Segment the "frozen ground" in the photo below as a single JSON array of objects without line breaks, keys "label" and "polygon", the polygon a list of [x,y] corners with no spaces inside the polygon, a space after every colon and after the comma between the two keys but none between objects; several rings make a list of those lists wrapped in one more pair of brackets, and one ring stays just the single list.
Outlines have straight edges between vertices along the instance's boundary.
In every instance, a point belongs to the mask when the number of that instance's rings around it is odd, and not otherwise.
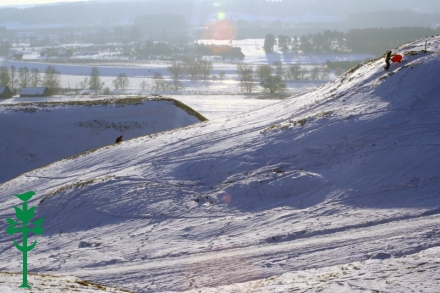
[{"label": "frozen ground", "polygon": [[[343,292],[437,292],[439,287],[440,203],[440,138],[438,134],[440,105],[438,77],[440,73],[440,37],[428,38],[428,52],[424,52],[425,39],[399,47],[394,51],[404,55],[404,61],[385,71],[383,59],[370,62],[309,93],[250,112],[197,124],[147,137],[141,137],[92,152],[84,156],[61,161],[27,173],[0,185],[0,218],[14,217],[12,206],[20,204],[13,194],[34,190],[37,194],[29,205],[38,205],[36,217],[45,217],[44,234],[37,237],[38,245],[29,255],[29,271],[72,276],[111,286],[122,287],[138,292],[236,292],[242,289],[249,292],[302,292],[309,290],[315,292],[339,288]],[[13,246],[14,235],[0,238],[0,271],[21,272],[21,254]],[[6,221],[0,221],[0,230],[6,230]],[[322,289],[319,282],[329,286]]]}]

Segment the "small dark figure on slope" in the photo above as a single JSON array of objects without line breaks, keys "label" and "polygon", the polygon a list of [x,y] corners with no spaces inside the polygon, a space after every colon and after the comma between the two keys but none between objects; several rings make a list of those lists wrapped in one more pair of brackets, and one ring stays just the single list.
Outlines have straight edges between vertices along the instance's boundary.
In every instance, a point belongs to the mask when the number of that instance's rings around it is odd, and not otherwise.
[{"label": "small dark figure on slope", "polygon": [[386,58],[385,56],[385,61],[386,65],[384,69],[387,70],[389,70],[390,65],[390,61],[392,52],[391,51],[387,51]]},{"label": "small dark figure on slope", "polygon": [[121,134],[118,138],[117,136],[116,143],[120,143],[122,141],[122,137],[123,137]]}]

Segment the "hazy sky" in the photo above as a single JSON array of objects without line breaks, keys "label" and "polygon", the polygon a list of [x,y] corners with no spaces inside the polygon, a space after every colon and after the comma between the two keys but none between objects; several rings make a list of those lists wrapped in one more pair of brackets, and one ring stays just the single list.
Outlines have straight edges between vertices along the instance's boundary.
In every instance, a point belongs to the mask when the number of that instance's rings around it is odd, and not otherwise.
[{"label": "hazy sky", "polygon": [[12,6],[21,5],[31,5],[44,4],[62,2],[69,2],[88,1],[86,0],[1,0],[0,3],[0,7],[3,6],[7,6],[14,5]]}]

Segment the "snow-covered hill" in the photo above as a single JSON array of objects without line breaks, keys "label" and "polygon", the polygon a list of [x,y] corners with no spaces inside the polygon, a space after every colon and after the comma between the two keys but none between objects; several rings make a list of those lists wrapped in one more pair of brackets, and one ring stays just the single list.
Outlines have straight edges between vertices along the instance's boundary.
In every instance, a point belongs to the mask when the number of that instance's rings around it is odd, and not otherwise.
[{"label": "snow-covered hill", "polygon": [[[21,98],[7,99],[0,102],[1,135],[0,148],[0,160],[2,167],[0,174],[0,182],[4,182],[28,171],[68,157],[100,147],[113,144],[118,136],[123,135],[124,140],[186,126],[200,121],[203,117],[179,102],[169,99],[151,99],[138,97],[104,98],[100,99],[86,98],[73,100],[69,99],[47,97],[45,98]],[[185,109],[191,110],[186,113]]]},{"label": "snow-covered hill", "polygon": [[[13,194],[33,190],[37,193],[33,205],[39,204],[36,216],[45,218],[43,235],[37,237],[38,245],[29,255],[29,269],[34,272],[80,276],[87,280],[141,292],[176,292],[197,288],[196,292],[223,292],[215,287],[266,278],[285,273],[311,276],[312,283],[289,283],[289,277],[276,279],[287,286],[282,290],[299,291],[304,287],[321,290],[313,284],[320,280],[317,274],[334,274],[334,265],[347,268],[350,263],[370,273],[351,292],[369,292],[379,289],[372,280],[391,277],[390,282],[380,288],[392,293],[413,286],[414,278],[399,279],[394,273],[375,275],[374,271],[382,273],[422,251],[428,251],[420,257],[428,257],[429,268],[421,267],[419,276],[426,292],[435,292],[439,284],[432,271],[440,269],[437,248],[440,244],[440,138],[438,129],[440,124],[440,37],[432,37],[398,47],[394,52],[404,55],[404,61],[384,71],[384,58],[369,62],[351,70],[336,80],[310,93],[241,115],[193,125],[151,137],[141,137],[26,173],[0,186],[0,218],[13,217],[12,206],[19,204]],[[0,271],[21,271],[20,253],[13,247],[13,237],[1,237]],[[252,287],[243,287],[249,292],[265,292]],[[345,286],[348,280],[338,274],[339,281]],[[3,220],[0,230],[5,230],[7,224]],[[428,51],[423,52],[426,40]],[[406,282],[412,286],[401,287]]]}]

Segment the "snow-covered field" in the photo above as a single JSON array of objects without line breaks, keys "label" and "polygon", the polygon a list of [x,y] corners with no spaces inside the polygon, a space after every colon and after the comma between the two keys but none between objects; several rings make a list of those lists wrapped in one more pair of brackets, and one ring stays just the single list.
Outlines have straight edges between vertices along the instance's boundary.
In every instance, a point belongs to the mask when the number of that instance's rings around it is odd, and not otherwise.
[{"label": "snow-covered field", "polygon": [[[440,207],[440,138],[439,134],[440,86],[440,37],[429,37],[428,52],[423,52],[425,39],[401,46],[394,51],[404,55],[404,61],[385,72],[383,59],[369,62],[306,94],[278,102],[255,111],[196,124],[150,137],[136,138],[108,148],[102,148],[83,156],[61,161],[27,173],[0,185],[0,218],[14,217],[12,206],[20,203],[12,194],[33,190],[37,193],[30,205],[38,205],[36,217],[45,217],[44,234],[37,237],[38,245],[29,255],[29,270],[33,272],[79,277],[93,282],[140,292],[337,292],[439,292]],[[21,272],[21,254],[13,246],[14,237],[3,235],[0,240],[0,271]],[[5,231],[7,222],[1,220],[0,230]]]},{"label": "snow-covered field", "polygon": [[[80,84],[91,74],[92,67],[97,67],[100,72],[101,80],[109,89],[113,90],[113,80],[120,74],[125,74],[129,79],[129,86],[124,90],[124,94],[146,94],[150,93],[182,95],[234,95],[241,94],[239,79],[237,75],[237,62],[228,62],[214,61],[212,73],[209,79],[205,81],[201,79],[191,80],[184,76],[179,79],[184,88],[176,92],[163,92],[159,93],[153,90],[153,76],[159,72],[166,80],[171,81],[170,74],[167,69],[172,63],[171,61],[145,60],[126,60],[120,56],[111,57],[108,52],[103,52],[93,55],[76,55],[70,58],[66,58],[62,63],[56,63],[53,58],[39,56],[40,48],[23,47],[15,48],[24,53],[23,61],[5,60],[0,60],[0,65],[9,68],[13,66],[18,69],[26,67],[30,70],[37,68],[42,74],[49,65],[55,67],[61,74],[61,88],[77,89],[81,88]],[[298,54],[290,53],[284,54],[278,50],[267,55],[262,48],[264,39],[247,39],[245,40],[234,40],[232,45],[241,48],[246,57],[243,62],[252,65],[255,70],[258,65],[280,62],[286,71],[291,64],[299,64],[309,71],[316,66],[322,66],[327,60],[334,61],[363,61],[374,56],[367,54]],[[324,80],[303,80],[287,82],[287,93],[294,95],[312,90],[324,84],[330,79],[336,78],[336,74],[332,73]],[[207,44],[228,45],[230,41],[208,40],[199,40],[199,43]],[[147,88],[142,90],[141,82],[147,82]],[[225,74],[223,81],[219,79],[221,71]],[[262,89],[257,85],[254,92],[259,93]],[[84,58],[88,62],[82,63]]]},{"label": "snow-covered field", "polygon": [[[154,85],[153,77],[155,73],[160,73],[166,81],[171,82],[170,75],[166,68],[172,63],[160,62],[152,62],[152,63],[140,66],[128,64],[105,66],[97,64],[96,65],[100,72],[100,79],[104,84],[104,88],[107,87],[114,92],[113,80],[120,74],[126,74],[129,80],[129,86],[122,92],[125,94],[150,94],[148,93],[183,95],[225,95],[223,94],[233,95],[242,94],[236,68],[236,64],[230,64],[214,63],[214,67],[211,77],[205,81],[201,79],[190,80],[186,77],[178,79],[183,84],[183,89],[176,91],[157,92],[153,89]],[[37,68],[43,77],[45,70],[49,65],[55,67],[60,73],[60,83],[62,88],[77,89],[81,88],[81,82],[90,77],[93,64],[82,65],[62,64],[52,64],[40,62],[13,61],[7,60],[1,66],[21,68],[27,67],[30,70]],[[287,93],[292,94],[304,93],[311,90],[326,83],[329,80],[301,80],[297,81],[287,81]],[[222,70],[225,74],[224,81],[217,78]],[[262,89],[257,85],[254,94],[258,94]],[[147,87],[143,91],[141,83],[146,82]],[[91,92],[88,89],[84,92]],[[258,85],[258,80],[254,82]]]},{"label": "snow-covered field", "polygon": [[[201,39],[197,43],[208,45],[223,45],[236,47],[240,47],[245,57],[243,61],[247,63],[259,65],[262,64],[271,64],[277,60],[286,65],[293,64],[324,64],[327,60],[334,61],[362,61],[368,58],[373,58],[375,55],[367,54],[310,54],[282,53],[276,46],[274,53],[266,54],[263,48],[264,43],[264,39],[252,39],[230,40],[223,40]],[[124,60],[131,66],[140,67],[146,69],[154,69],[162,67],[157,65],[164,62],[158,62],[149,60],[145,60],[141,62],[124,57],[116,56],[118,52],[107,52],[104,45],[100,50],[99,45],[96,54],[91,55],[86,52],[83,54],[77,54],[65,60],[73,62],[77,60],[97,60],[97,65],[104,62],[102,60],[107,60],[106,64],[111,65],[112,63],[119,64]],[[38,47],[33,48],[26,45],[15,48],[24,54],[23,61],[34,61],[39,60],[42,62],[55,58],[40,56],[39,51],[42,49]],[[97,46],[93,44],[74,44],[70,45],[62,45],[62,47],[78,47]],[[19,64],[23,64],[19,62],[13,64]],[[60,71],[64,72],[61,67]]]},{"label": "snow-covered field", "polygon": [[[244,62],[252,64],[271,64],[278,61],[285,65],[296,64],[304,65],[309,64],[324,64],[327,60],[332,61],[363,61],[368,58],[373,58],[374,56],[370,54],[298,54],[289,52],[289,53],[284,54],[275,46],[275,51],[269,54],[266,54],[263,48],[264,44],[264,39],[244,39],[242,40],[233,40],[231,45],[235,47],[240,47],[245,57]],[[198,43],[208,45],[212,44],[217,45],[229,45],[229,40],[199,40]]]}]

